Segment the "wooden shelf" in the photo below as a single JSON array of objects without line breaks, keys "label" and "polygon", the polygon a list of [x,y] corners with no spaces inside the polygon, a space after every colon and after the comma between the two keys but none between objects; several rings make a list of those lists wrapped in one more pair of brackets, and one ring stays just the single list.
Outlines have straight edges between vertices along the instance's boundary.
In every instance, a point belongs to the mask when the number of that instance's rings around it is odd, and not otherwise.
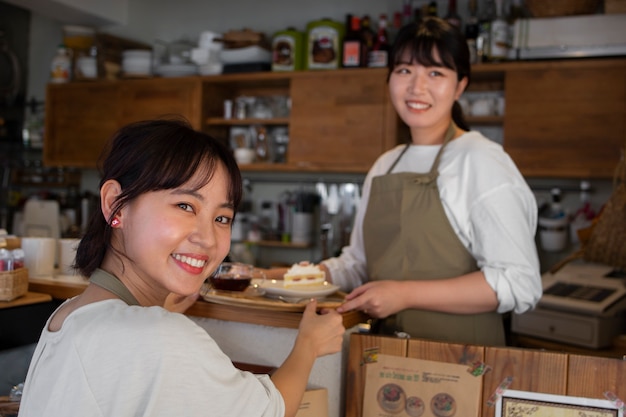
[{"label": "wooden shelf", "polygon": [[206,120],[207,125],[220,126],[229,126],[252,125],[289,125],[289,118],[279,118],[263,119],[257,118],[235,119],[231,119],[217,118],[211,117]]},{"label": "wooden shelf", "polygon": [[479,117],[475,116],[469,116],[466,118],[466,122],[471,125],[504,125],[504,116],[483,116]]}]

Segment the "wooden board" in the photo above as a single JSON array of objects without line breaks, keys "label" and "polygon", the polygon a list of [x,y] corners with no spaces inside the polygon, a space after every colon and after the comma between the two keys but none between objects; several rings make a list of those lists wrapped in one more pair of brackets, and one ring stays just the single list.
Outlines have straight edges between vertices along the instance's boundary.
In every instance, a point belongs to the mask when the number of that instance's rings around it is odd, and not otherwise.
[{"label": "wooden board", "polygon": [[[309,300],[303,300],[296,303],[287,302],[277,299],[270,298],[247,291],[243,292],[236,292],[209,290],[204,289],[201,294],[204,300],[211,303],[221,304],[235,306],[244,306],[249,308],[258,309],[292,312],[303,312]],[[337,297],[343,299],[346,294],[337,292],[328,296],[331,298],[327,301],[322,298],[318,299],[318,308],[338,308],[344,301],[337,301]]]},{"label": "wooden board", "polygon": [[495,417],[495,407],[487,403],[506,378],[512,378],[508,389],[540,393],[601,399],[605,399],[604,393],[609,391],[622,400],[626,397],[626,361],[617,359],[571,354],[541,350],[504,347],[491,347],[468,345],[461,345],[416,339],[400,339],[391,337],[359,334],[352,334],[350,341],[345,399],[346,403],[345,417],[362,417],[362,406],[365,383],[365,370],[363,364],[363,354],[368,348],[377,347],[379,352],[385,354],[454,363],[461,363],[478,359],[484,355],[484,363],[492,368],[484,375],[480,417]]},{"label": "wooden board", "polygon": [[358,334],[352,334],[350,340],[348,363],[347,368],[345,397],[346,399],[346,411],[345,416],[362,416],[363,393],[365,386],[365,369],[364,354],[371,349],[375,348],[378,353],[397,356],[407,356],[407,339],[403,339],[392,337],[387,337]]}]

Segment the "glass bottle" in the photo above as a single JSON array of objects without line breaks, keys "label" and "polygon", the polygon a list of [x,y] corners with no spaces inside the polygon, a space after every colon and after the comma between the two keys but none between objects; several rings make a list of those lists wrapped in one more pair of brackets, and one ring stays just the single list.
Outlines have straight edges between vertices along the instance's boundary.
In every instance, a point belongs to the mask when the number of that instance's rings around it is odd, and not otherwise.
[{"label": "glass bottle", "polygon": [[437,2],[435,1],[431,1],[431,3],[430,1],[426,7],[427,15],[428,16],[438,16],[438,11]]},{"label": "glass bottle", "polygon": [[457,4],[456,0],[449,0],[447,13],[444,19],[453,26],[457,27],[457,28],[461,29],[462,25],[462,20],[460,16],[457,11]]},{"label": "glass bottle", "polygon": [[490,46],[491,24],[495,17],[495,7],[494,0],[486,0],[485,7],[479,18],[479,31],[476,42],[478,62],[488,62],[490,55]]},{"label": "glass bottle", "polygon": [[348,14],[346,19],[347,31],[342,43],[342,66],[345,68],[365,67],[365,47],[360,33],[361,25],[359,17]]},{"label": "glass bottle", "polygon": [[[361,20],[360,34],[365,48],[365,56],[367,57],[372,49],[375,41],[376,34],[371,27],[371,20],[369,15],[364,15]],[[365,66],[367,66],[367,61],[365,61]]]},{"label": "glass bottle", "polygon": [[509,26],[504,17],[502,0],[496,0],[495,4],[496,6],[496,16],[494,20],[492,20],[490,28],[490,36],[489,59],[492,62],[504,61],[508,58],[509,42]]},{"label": "glass bottle", "polygon": [[465,35],[469,50],[470,54],[470,60],[471,64],[475,64],[479,62],[478,60],[477,45],[477,40],[479,33],[479,20],[477,16],[477,0],[469,0],[468,7],[469,12],[469,16],[466,22],[465,27]]},{"label": "glass bottle", "polygon": [[265,126],[259,126],[256,130],[257,135],[256,140],[255,148],[256,160],[260,162],[268,162],[270,157],[269,152],[269,146],[267,134],[267,130]]},{"label": "glass bottle", "polygon": [[378,30],[372,49],[368,55],[368,67],[387,67],[388,59],[390,48],[390,44],[387,29],[387,18],[386,14],[381,14],[379,19]]},{"label": "glass bottle", "polygon": [[57,48],[57,52],[51,63],[50,82],[53,83],[66,83],[70,81],[71,77],[71,63],[70,50],[62,44]]}]

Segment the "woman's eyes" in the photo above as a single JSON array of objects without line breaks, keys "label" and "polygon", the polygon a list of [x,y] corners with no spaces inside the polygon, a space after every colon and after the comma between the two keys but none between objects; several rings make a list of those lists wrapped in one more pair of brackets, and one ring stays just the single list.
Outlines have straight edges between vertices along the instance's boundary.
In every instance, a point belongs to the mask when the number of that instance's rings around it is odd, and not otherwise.
[{"label": "woman's eyes", "polygon": [[[225,215],[221,215],[216,217],[216,222],[221,224],[224,225],[230,225],[233,221],[233,216]],[[177,203],[177,206],[185,211],[193,213],[194,212],[195,212],[194,208],[191,204],[187,203]]]},{"label": "woman's eyes", "polygon": [[[410,67],[404,66],[400,66],[395,68],[395,73],[400,74],[409,74],[413,72]],[[442,71],[438,68],[434,69],[428,69],[427,72],[429,76],[434,77],[439,77],[444,75]]]},{"label": "woman's eyes", "polygon": [[231,217],[225,216],[218,216],[216,219],[217,222],[224,225],[229,225],[231,224],[233,219]]},{"label": "woman's eyes", "polygon": [[190,204],[186,203],[179,203],[176,205],[186,211],[192,212],[194,211],[192,206]]}]

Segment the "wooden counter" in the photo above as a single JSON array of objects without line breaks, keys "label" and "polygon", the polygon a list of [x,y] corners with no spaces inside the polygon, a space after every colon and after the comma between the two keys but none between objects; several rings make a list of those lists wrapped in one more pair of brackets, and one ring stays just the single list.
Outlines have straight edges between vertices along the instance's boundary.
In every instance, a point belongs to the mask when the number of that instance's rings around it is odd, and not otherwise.
[{"label": "wooden counter", "polygon": [[[262,309],[243,306],[233,306],[210,303],[200,299],[186,311],[186,315],[253,324],[287,328],[298,328],[302,313]],[[29,278],[29,290],[47,294],[56,299],[65,299],[73,297],[79,294],[85,289],[87,284],[61,281],[55,281],[48,279],[41,279]],[[360,312],[351,312],[343,314],[344,327],[350,328],[367,320],[368,316]]]},{"label": "wooden counter", "polygon": [[48,293],[34,292],[29,291],[24,295],[10,301],[0,301],[0,309],[4,309],[14,307],[29,305],[48,302],[52,300],[52,296]]}]

